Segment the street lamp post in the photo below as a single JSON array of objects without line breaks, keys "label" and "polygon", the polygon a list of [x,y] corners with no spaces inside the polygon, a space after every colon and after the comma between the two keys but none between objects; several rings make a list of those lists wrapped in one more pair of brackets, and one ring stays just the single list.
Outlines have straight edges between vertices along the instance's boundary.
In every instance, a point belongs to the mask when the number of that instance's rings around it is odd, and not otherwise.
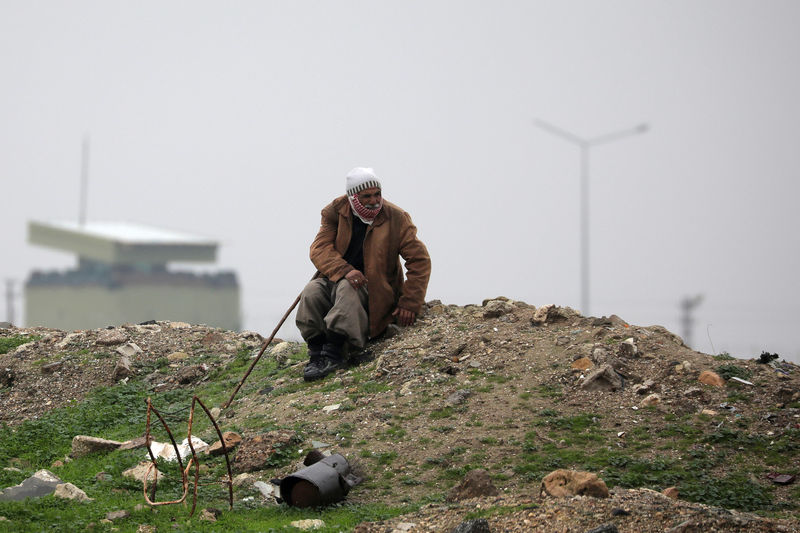
[{"label": "street lamp post", "polygon": [[586,316],[590,316],[589,288],[590,284],[589,273],[589,189],[589,149],[594,146],[611,142],[627,137],[644,133],[648,130],[648,125],[643,123],[633,128],[610,133],[588,139],[583,138],[568,131],[536,118],[534,124],[549,132],[570,142],[577,145],[580,149],[581,164],[580,187],[580,207],[581,213],[580,226],[581,280],[581,312]]}]

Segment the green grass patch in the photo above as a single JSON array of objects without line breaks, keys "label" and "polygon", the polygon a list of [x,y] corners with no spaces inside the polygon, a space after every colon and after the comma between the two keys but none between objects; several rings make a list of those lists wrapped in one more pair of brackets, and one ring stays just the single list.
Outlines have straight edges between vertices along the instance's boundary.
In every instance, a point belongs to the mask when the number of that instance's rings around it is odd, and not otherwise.
[{"label": "green grass patch", "polygon": [[33,336],[23,335],[12,335],[14,336],[0,337],[0,354],[5,354],[15,349],[20,345],[39,340],[42,336],[31,335]]}]

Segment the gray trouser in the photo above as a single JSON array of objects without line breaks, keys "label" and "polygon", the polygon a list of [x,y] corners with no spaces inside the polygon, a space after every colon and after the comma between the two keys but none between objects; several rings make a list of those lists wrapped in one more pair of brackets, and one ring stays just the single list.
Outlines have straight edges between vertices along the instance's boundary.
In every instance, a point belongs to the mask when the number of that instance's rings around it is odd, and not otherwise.
[{"label": "gray trouser", "polygon": [[328,331],[344,336],[350,344],[359,349],[363,349],[366,345],[369,331],[368,312],[368,295],[366,287],[355,289],[344,277],[336,284],[323,276],[309,282],[303,290],[296,317],[296,324],[305,340],[327,336]]}]

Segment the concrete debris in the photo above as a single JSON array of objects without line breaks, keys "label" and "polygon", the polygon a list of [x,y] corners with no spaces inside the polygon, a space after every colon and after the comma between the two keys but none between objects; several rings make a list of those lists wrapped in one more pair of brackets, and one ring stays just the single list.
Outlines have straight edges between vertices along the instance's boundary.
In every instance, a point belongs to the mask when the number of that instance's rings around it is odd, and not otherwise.
[{"label": "concrete debris", "polygon": [[255,488],[266,498],[270,498],[274,500],[280,496],[280,491],[278,486],[271,483],[266,483],[262,481],[256,481],[251,485]]},{"label": "concrete debris", "polygon": [[83,435],[73,437],[72,442],[70,456],[74,459],[98,452],[109,452],[117,449],[123,444],[121,442]]},{"label": "concrete debris", "polygon": [[290,526],[303,530],[311,530],[326,527],[326,523],[320,519],[304,519],[290,522]]},{"label": "concrete debris", "polygon": [[[156,458],[161,458],[167,461],[172,462],[178,461],[174,446],[170,443],[160,443],[153,440],[150,445],[150,449]],[[185,458],[191,455],[191,448],[187,437],[177,446],[181,459]],[[204,451],[208,448],[208,444],[203,441],[196,436],[192,436],[192,446],[197,454]],[[149,459],[149,454],[146,455]]]},{"label": "concrete debris", "polygon": [[18,485],[6,488],[0,492],[0,501],[22,501],[28,498],[37,498],[49,495],[53,493],[58,485],[64,482],[48,470],[39,470],[31,476]]},{"label": "concrete debris", "polygon": [[656,384],[652,379],[647,379],[642,383],[638,384],[633,387],[634,392],[640,395],[644,395],[653,392]]},{"label": "concrete debris", "polygon": [[93,501],[93,499],[88,497],[86,493],[76,486],[70,483],[57,484],[53,494],[56,497],[82,502],[86,502]]},{"label": "concrete debris", "polygon": [[128,356],[122,355],[113,370],[112,377],[115,382],[117,382],[134,375],[131,361]]},{"label": "concrete debris", "polygon": [[130,512],[126,510],[118,510],[116,511],[112,511],[105,514],[105,519],[113,522],[127,518],[130,516]]},{"label": "concrete debris", "polygon": [[126,343],[116,348],[117,353],[124,357],[132,358],[138,354],[143,353],[143,351],[137,344],[133,343]]},{"label": "concrete debris", "polygon": [[95,341],[95,344],[102,346],[110,346],[124,343],[129,339],[125,331],[120,329],[112,329],[102,332]]},{"label": "concrete debris", "polygon": [[639,350],[633,338],[629,338],[619,344],[618,351],[618,355],[621,357],[634,358],[639,356]]},{"label": "concrete debris", "polygon": [[587,391],[604,391],[611,392],[623,389],[624,384],[622,376],[609,364],[606,364],[587,375],[585,380],[581,383],[580,388]]},{"label": "concrete debris", "polygon": [[150,461],[144,461],[122,472],[122,476],[134,479],[140,482],[144,482],[146,476],[148,476],[148,469],[149,473],[148,482],[152,483],[156,479],[159,481],[165,477],[165,475],[154,467],[150,468],[152,464]]}]

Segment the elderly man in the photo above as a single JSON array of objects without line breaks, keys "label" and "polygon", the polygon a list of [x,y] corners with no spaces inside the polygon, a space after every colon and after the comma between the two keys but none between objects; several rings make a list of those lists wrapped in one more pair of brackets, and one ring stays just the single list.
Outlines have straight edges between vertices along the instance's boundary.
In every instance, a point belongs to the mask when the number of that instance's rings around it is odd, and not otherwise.
[{"label": "elderly man", "polygon": [[[431,267],[430,259],[426,247],[416,236],[416,229],[409,215],[397,206],[383,200],[381,184],[372,169],[358,167],[346,175],[346,195],[337,198],[323,209],[320,229],[311,246],[310,257],[320,274],[303,289],[295,322],[308,346],[309,361],[304,370],[305,381],[321,379],[344,365],[343,349],[347,345],[358,350],[363,350],[369,338],[380,336],[394,319],[401,327],[413,324],[423,305]],[[406,275],[405,282],[400,257],[404,260]]]}]

